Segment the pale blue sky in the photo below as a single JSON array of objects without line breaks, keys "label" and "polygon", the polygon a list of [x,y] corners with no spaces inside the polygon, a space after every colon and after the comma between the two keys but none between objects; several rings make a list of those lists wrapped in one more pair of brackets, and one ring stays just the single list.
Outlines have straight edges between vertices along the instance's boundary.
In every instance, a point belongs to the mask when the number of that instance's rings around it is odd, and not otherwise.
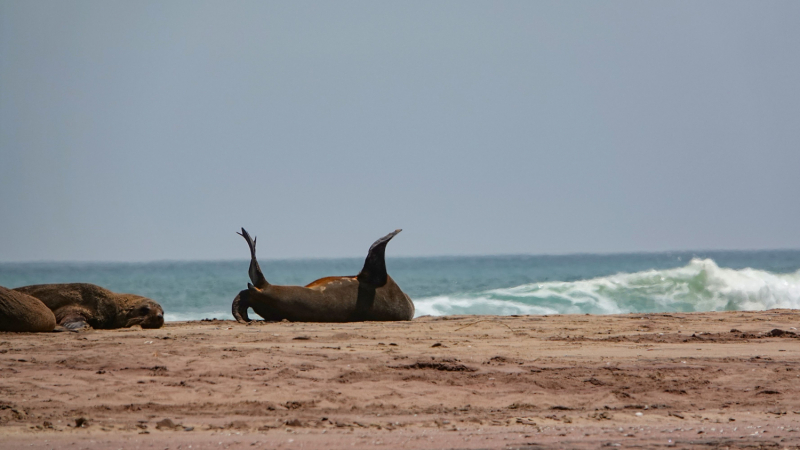
[{"label": "pale blue sky", "polygon": [[0,1],[0,261],[57,260],[134,260],[247,258],[247,246],[235,233],[242,225],[258,237],[261,258],[363,256],[373,240],[398,227],[406,230],[391,243],[388,255],[614,252],[702,249],[800,248],[800,1],[536,2],[392,2]]}]

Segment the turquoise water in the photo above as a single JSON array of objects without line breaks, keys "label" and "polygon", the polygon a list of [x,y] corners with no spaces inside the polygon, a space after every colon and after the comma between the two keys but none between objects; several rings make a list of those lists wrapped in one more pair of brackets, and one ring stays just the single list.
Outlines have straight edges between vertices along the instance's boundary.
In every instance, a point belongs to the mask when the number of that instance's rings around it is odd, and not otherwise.
[{"label": "turquoise water", "polygon": [[[800,308],[800,251],[738,251],[734,252],[684,252],[598,255],[387,258],[387,266],[390,274],[414,301],[418,315],[479,314],[537,314],[582,313],[603,314],[633,312],[734,310],[757,310],[775,308]],[[249,260],[218,261],[129,263],[0,263],[0,285],[7,287],[63,282],[90,282],[118,292],[129,292],[153,298],[162,304],[168,321],[213,318],[231,319],[230,304],[237,292],[246,287]],[[274,284],[306,284],[325,275],[356,275],[363,263],[363,258],[259,261],[267,279]]]}]

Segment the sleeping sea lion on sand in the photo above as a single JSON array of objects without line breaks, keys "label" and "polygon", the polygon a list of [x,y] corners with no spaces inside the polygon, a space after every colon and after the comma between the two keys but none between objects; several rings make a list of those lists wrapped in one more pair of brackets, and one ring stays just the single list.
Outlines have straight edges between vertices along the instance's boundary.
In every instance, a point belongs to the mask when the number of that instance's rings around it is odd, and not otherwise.
[{"label": "sleeping sea lion on sand", "polygon": [[385,247],[390,240],[402,230],[397,230],[377,240],[370,248],[361,272],[355,276],[338,276],[321,278],[305,286],[282,286],[272,285],[267,282],[256,259],[256,241],[242,228],[241,236],[247,241],[252,256],[248,273],[252,284],[248,283],[248,289],[241,291],[233,301],[232,312],[238,322],[250,322],[246,311],[250,307],[266,320],[275,321],[286,319],[292,321],[324,322],[384,321],[409,320],[413,319],[415,309],[412,301],[387,274],[385,262]]},{"label": "sleeping sea lion on sand", "polygon": [[41,301],[31,296],[0,286],[0,331],[27,332],[44,332],[53,331],[56,325],[55,317],[52,311]]},{"label": "sleeping sea lion on sand", "polygon": [[159,328],[164,324],[163,310],[159,304],[148,298],[132,294],[115,293],[96,285],[85,283],[70,283],[66,284],[47,284],[22,287],[13,290],[38,298],[55,314],[57,323],[65,328],[73,330],[88,327],[99,329],[110,329],[130,327],[137,324],[145,328]]}]

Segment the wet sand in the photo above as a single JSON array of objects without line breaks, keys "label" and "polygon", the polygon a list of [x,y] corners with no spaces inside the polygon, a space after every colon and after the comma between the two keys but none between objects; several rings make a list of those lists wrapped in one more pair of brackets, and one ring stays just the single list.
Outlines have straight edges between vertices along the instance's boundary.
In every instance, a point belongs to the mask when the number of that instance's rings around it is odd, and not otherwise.
[{"label": "wet sand", "polygon": [[479,316],[423,317],[410,322],[333,324],[280,322],[244,325],[229,321],[173,322],[158,330],[131,329],[47,334],[0,333],[0,442],[3,448],[68,449],[377,448],[508,448],[787,448],[800,447],[800,336],[800,310],[753,312],[536,316]]}]

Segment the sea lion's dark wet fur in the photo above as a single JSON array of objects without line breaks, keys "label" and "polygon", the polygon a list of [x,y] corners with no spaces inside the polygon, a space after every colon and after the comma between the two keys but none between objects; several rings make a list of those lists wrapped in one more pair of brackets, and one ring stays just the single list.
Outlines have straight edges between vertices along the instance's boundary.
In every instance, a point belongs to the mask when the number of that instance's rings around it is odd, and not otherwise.
[{"label": "sea lion's dark wet fur", "polygon": [[386,272],[385,259],[385,248],[388,242],[402,230],[397,230],[378,240],[371,246],[362,270],[357,276],[338,276],[321,278],[305,286],[275,286],[267,282],[257,262],[255,251],[256,241],[242,228],[242,235],[250,247],[251,261],[248,273],[252,283],[233,300],[232,313],[238,322],[250,322],[246,311],[250,307],[267,321],[276,321],[286,319],[290,321],[323,322],[384,321],[411,320],[414,315],[414,304]]},{"label": "sea lion's dark wet fur", "polygon": [[22,287],[13,290],[35,297],[43,302],[55,315],[57,323],[68,329],[77,329],[89,326],[96,329],[113,329],[130,327],[137,324],[145,328],[160,328],[164,323],[163,310],[159,304],[148,298],[132,294],[115,293],[96,285],[85,283],[69,283],[67,284],[47,284]]},{"label": "sea lion's dark wet fur", "polygon": [[44,332],[53,331],[56,325],[55,317],[52,311],[41,301],[36,298],[26,294],[0,286],[0,331],[25,332]]}]

